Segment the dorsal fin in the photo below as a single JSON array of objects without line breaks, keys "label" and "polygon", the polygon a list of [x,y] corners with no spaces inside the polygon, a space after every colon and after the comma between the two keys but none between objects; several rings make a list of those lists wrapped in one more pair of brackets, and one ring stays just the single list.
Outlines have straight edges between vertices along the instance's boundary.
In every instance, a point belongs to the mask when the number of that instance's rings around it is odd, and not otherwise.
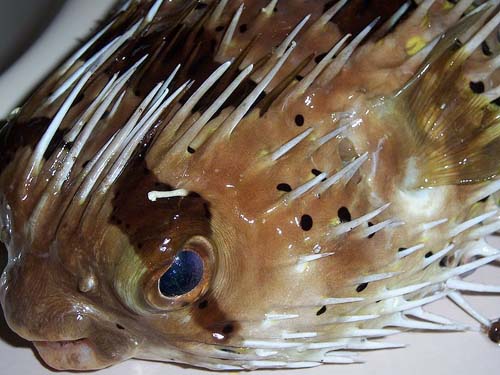
[{"label": "dorsal fin", "polygon": [[[496,178],[500,173],[500,107],[490,102],[495,99],[486,93],[474,93],[466,77],[466,63],[471,54],[471,45],[473,39],[462,47],[457,37],[466,31],[481,17],[479,13],[466,18],[445,36],[441,40],[435,47],[428,60],[406,87],[396,95],[396,100],[414,136],[413,155],[417,155],[415,168],[419,172],[407,179],[406,183],[412,187],[420,187],[442,185],[475,184]],[[498,14],[476,35],[489,35],[488,29],[498,23]]]}]

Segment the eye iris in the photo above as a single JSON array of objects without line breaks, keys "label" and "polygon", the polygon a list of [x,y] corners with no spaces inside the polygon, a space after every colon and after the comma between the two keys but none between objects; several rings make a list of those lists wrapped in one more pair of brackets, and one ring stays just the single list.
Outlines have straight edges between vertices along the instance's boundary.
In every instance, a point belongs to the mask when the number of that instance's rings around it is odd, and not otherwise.
[{"label": "eye iris", "polygon": [[159,282],[159,289],[162,294],[167,297],[173,297],[182,295],[187,293],[194,289],[200,282],[203,276],[204,267],[203,265],[203,261],[199,255],[192,251],[181,251],[175,258],[170,268],[164,273]]}]

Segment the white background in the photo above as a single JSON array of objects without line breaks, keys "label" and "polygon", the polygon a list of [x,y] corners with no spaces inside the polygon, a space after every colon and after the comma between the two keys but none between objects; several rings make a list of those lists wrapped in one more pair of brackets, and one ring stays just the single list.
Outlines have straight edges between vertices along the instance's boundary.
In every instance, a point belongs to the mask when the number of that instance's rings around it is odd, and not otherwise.
[{"label": "white background", "polygon": [[[310,375],[329,374],[344,375],[389,374],[424,374],[428,375],[441,374],[465,375],[500,374],[500,348],[489,341],[484,334],[470,333],[435,333],[403,334],[392,337],[390,341],[407,344],[408,348],[367,353],[361,356],[367,361],[363,364],[349,365],[329,365],[307,370],[281,371],[259,371],[260,375],[279,375],[287,373]],[[29,91],[77,42],[77,38],[83,37],[110,5],[113,0],[72,0],[67,3],[52,25],[29,51],[11,68],[0,77],[0,118],[5,116]],[[40,364],[28,343],[19,339],[6,328],[4,323],[0,321],[0,374],[47,374],[52,373]],[[132,360],[98,373],[105,375],[117,374],[137,375],[144,374],[153,375],[208,374],[208,372],[174,365]],[[488,318],[500,317],[500,297],[486,296],[472,296],[467,299]],[[430,306],[430,310],[465,323],[475,323],[449,301],[441,301]],[[500,267],[490,265],[474,274],[468,279],[496,284],[500,284]],[[500,247],[500,241],[496,240],[496,244]]]}]

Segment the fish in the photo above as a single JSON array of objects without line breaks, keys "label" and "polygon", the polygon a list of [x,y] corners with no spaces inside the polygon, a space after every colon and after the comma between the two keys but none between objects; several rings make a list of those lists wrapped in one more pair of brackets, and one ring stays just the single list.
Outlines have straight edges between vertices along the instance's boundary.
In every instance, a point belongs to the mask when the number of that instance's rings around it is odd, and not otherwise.
[{"label": "fish", "polygon": [[[97,370],[134,358],[177,363],[214,370],[290,369],[359,362],[359,352],[402,347],[384,339],[404,331],[482,331],[495,343],[500,342],[500,322],[485,317],[466,299],[469,293],[499,294],[500,286],[466,281],[466,275],[499,259],[500,253],[486,238],[500,231],[499,1],[445,0],[401,1],[321,0],[130,0],[118,2],[104,21],[9,117],[0,130],[0,237],[8,253],[8,262],[0,280],[0,300],[9,328],[34,345],[44,363],[56,370]],[[423,307],[441,299],[450,299],[479,323],[479,329],[427,311]]]}]

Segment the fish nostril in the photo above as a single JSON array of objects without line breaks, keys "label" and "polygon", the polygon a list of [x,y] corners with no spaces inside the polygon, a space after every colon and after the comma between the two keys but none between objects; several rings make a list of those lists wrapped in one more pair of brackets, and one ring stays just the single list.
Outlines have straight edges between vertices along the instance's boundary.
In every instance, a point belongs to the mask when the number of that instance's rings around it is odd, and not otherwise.
[{"label": "fish nostril", "polygon": [[91,291],[95,288],[96,284],[96,279],[92,276],[88,276],[80,279],[78,283],[78,290],[82,293],[87,293]]},{"label": "fish nostril", "polygon": [[339,143],[338,148],[339,156],[341,160],[345,163],[350,162],[359,156],[354,145],[352,141],[348,138],[343,138]]}]

